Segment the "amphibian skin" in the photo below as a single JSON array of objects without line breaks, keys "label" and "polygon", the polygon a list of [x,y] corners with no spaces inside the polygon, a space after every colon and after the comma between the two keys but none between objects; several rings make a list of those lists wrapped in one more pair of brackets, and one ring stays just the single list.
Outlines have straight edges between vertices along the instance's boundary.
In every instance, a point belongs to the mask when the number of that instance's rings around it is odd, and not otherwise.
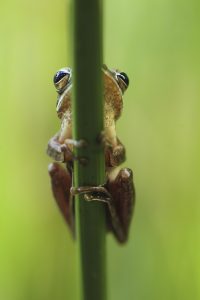
[{"label": "amphibian skin", "polygon": [[[72,138],[72,118],[71,103],[72,81],[72,70],[69,68],[60,69],[54,76],[54,84],[58,93],[56,109],[58,117],[61,119],[61,128],[59,132],[49,140],[47,151],[48,155],[57,161],[49,165],[49,172],[54,196],[63,215],[71,230],[74,231],[74,216],[73,203],[75,194],[82,193],[86,201],[101,201],[106,203],[107,229],[111,231],[120,243],[124,243],[127,239],[135,201],[135,192],[132,171],[128,168],[119,169],[119,165],[125,161],[125,148],[117,136],[116,131],[116,122],[122,113],[123,105],[123,95],[129,84],[128,76],[123,72],[116,70],[112,70],[103,65],[102,70],[103,74],[104,92],[104,132],[99,134],[104,145],[106,170],[106,182],[103,186],[91,187],[82,187],[76,188],[72,187],[72,181],[73,163],[74,159],[79,160],[79,163],[83,163],[82,158],[73,156],[73,147],[78,147],[87,146],[84,140],[77,141]],[[64,168],[57,162],[61,162],[66,164],[66,168]]]}]

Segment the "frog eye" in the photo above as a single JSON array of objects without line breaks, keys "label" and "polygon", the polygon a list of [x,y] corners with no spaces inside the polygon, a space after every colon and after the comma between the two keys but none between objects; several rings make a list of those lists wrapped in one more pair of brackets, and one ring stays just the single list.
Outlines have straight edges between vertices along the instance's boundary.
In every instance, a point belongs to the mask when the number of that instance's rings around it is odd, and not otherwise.
[{"label": "frog eye", "polygon": [[70,81],[71,77],[71,70],[67,68],[66,69],[62,69],[57,72],[54,76],[53,81],[56,88],[58,92],[58,93],[62,93],[63,91],[66,87]]},{"label": "frog eye", "polygon": [[118,73],[117,74],[118,83],[123,93],[124,93],[127,88],[128,88],[129,84],[129,79],[126,73],[122,72]]}]

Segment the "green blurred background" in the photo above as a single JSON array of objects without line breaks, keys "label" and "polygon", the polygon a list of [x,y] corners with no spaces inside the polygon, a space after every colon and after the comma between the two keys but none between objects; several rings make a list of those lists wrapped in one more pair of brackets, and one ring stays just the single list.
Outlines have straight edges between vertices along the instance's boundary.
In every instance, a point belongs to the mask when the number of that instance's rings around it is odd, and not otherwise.
[{"label": "green blurred background", "polygon": [[[165,0],[161,1],[131,0],[118,1],[106,0],[104,7],[104,61],[111,67],[117,67],[128,73],[130,78],[130,87],[126,93],[123,117],[118,123],[118,135],[126,146],[128,159],[125,165],[133,169],[137,193],[137,203],[129,243],[122,247],[118,246],[111,235],[107,237],[108,261],[108,300],[132,299],[141,300],[169,299],[173,300],[200,299],[200,256],[199,220],[200,212],[199,198],[200,158],[199,126],[200,90],[199,85],[200,67],[199,63],[200,43],[199,33],[200,19],[200,1]],[[0,76],[1,107],[0,112],[1,127],[0,166],[1,170],[0,209],[0,300],[31,300],[76,299],[76,248],[52,198],[47,170],[47,166],[50,160],[45,153],[47,141],[60,127],[55,111],[56,93],[52,83],[52,78],[56,70],[71,63],[69,52],[70,47],[69,40],[70,20],[69,1],[29,1],[1,1],[0,10],[1,21]],[[66,26],[68,31],[66,39]]]}]

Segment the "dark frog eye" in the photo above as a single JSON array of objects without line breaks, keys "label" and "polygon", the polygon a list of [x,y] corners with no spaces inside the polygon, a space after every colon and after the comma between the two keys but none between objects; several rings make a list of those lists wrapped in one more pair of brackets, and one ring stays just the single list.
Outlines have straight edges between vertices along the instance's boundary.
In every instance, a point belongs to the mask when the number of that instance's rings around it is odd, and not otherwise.
[{"label": "dark frog eye", "polygon": [[118,73],[117,74],[118,83],[123,93],[124,93],[127,88],[128,88],[129,84],[129,79],[126,73],[122,72]]},{"label": "dark frog eye", "polygon": [[64,70],[60,70],[54,75],[53,82],[54,80],[54,84],[58,83],[65,75],[66,77],[67,72]]},{"label": "dark frog eye", "polygon": [[62,92],[67,86],[71,79],[71,69],[67,68],[66,68],[59,70],[54,76],[53,81],[56,88],[58,92],[58,93],[62,93]]}]

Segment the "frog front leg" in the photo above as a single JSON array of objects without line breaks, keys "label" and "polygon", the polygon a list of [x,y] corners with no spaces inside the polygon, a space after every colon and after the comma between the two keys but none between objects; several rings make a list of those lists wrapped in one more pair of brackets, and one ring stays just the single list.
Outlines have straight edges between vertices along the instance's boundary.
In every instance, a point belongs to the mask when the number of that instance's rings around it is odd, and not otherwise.
[{"label": "frog front leg", "polygon": [[123,145],[119,139],[116,134],[116,131],[115,124],[112,124],[112,125],[106,128],[102,131],[98,137],[98,141],[104,146],[105,152],[105,163],[107,168],[114,167],[118,166],[124,162],[126,158],[126,153],[124,145]]},{"label": "frog front leg", "polygon": [[116,145],[113,146],[105,143],[105,160],[106,166],[107,168],[112,167],[116,167],[123,163],[126,159],[126,153],[124,145],[121,142],[117,137],[117,141]]}]

